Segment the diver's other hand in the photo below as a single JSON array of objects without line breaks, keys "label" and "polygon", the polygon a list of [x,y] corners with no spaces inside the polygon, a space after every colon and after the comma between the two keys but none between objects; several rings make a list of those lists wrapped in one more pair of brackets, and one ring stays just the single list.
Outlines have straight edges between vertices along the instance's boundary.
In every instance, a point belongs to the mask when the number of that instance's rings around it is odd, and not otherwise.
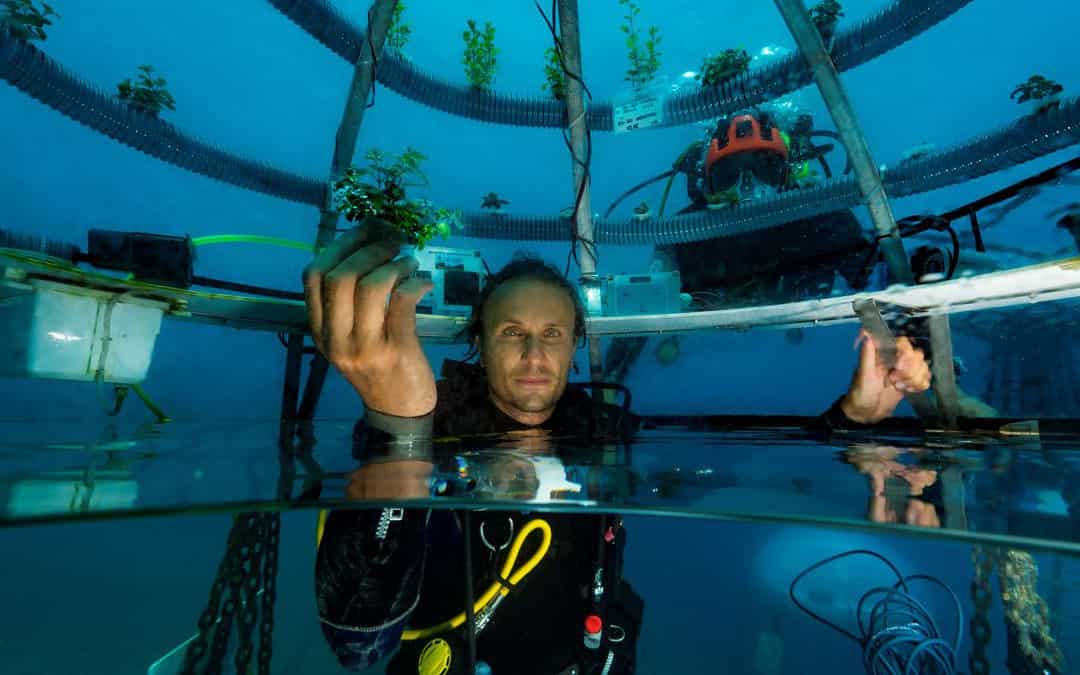
[{"label": "diver's other hand", "polygon": [[416,304],[433,287],[430,282],[410,277],[417,267],[416,259],[393,260],[400,250],[400,242],[378,238],[386,228],[369,219],[364,226],[347,232],[321,251],[303,273],[305,297],[313,340],[322,354],[352,384],[368,407],[387,414],[404,417],[420,417],[434,410],[437,396],[434,375],[416,335]]},{"label": "diver's other hand", "polygon": [[925,391],[930,386],[931,376],[929,366],[922,351],[916,348],[906,336],[897,338],[897,356],[895,365],[891,370],[880,362],[876,345],[868,333],[861,330],[857,344],[861,342],[860,360],[847,393],[841,403],[841,409],[848,418],[858,423],[872,424],[889,417],[906,394]]}]

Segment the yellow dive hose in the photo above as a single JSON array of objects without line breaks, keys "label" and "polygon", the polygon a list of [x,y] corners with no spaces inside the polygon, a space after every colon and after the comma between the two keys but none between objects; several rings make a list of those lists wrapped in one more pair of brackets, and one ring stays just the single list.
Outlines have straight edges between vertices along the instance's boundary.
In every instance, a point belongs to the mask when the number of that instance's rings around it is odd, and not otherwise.
[{"label": "yellow dive hose", "polygon": [[[532,519],[520,530],[515,537],[500,571],[500,577],[507,580],[511,586],[515,586],[533,571],[547,553],[551,545],[552,533],[549,523],[542,519]],[[467,613],[463,611],[457,615],[439,624],[425,628],[404,630],[401,640],[419,640],[450,631],[464,625]],[[495,581],[474,603],[474,615],[478,615],[492,602],[509,594],[509,588],[501,583]],[[515,571],[514,567],[526,538],[535,531],[539,531],[541,535],[541,542],[536,552]],[[321,543],[328,514],[328,510],[320,510],[318,518],[316,534],[318,547]]]},{"label": "yellow dive hose", "polygon": [[[680,173],[676,172],[671,175],[666,182],[658,210],[658,217],[663,217],[664,212],[670,191],[674,180]],[[677,167],[684,161],[691,151],[698,147],[698,142],[694,142],[689,145],[678,157],[673,164],[673,167]]]}]

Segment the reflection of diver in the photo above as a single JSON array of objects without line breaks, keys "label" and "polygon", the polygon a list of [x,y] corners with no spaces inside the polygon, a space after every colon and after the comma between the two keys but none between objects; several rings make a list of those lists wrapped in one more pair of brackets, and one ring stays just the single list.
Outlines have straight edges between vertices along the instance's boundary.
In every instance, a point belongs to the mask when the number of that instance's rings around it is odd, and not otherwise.
[{"label": "reflection of diver", "polygon": [[937,469],[919,465],[908,465],[897,460],[903,452],[894,446],[857,445],[845,452],[845,460],[868,478],[870,493],[867,514],[869,521],[880,523],[902,523],[917,527],[940,528],[945,519],[945,508],[943,486]]},{"label": "reflection of diver", "polygon": [[[854,290],[865,288],[868,274],[866,250],[872,243],[851,211],[842,210],[757,231],[718,239],[656,247],[652,271],[679,271],[683,290],[691,295],[696,309],[710,309],[743,304],[784,302],[830,294],[838,272]],[[779,128],[770,113],[754,110],[721,119],[706,141],[691,144],[668,171],[630,190],[613,203],[608,212],[635,190],[662,179],[668,180],[658,214],[663,215],[672,181],[679,175],[686,175],[689,203],[679,214],[712,209],[720,209],[812,185],[816,178],[815,162],[828,178],[833,174],[825,156],[835,146],[814,144],[814,137],[836,135],[814,130],[810,115],[801,115],[788,131]],[[644,347],[647,338],[613,339],[605,360],[605,380],[621,382]],[[665,348],[670,359],[658,353],[662,363],[670,362],[678,350],[669,344]]]},{"label": "reflection of diver", "polygon": [[[385,671],[391,675],[410,673],[467,673],[467,582],[474,588],[476,673],[553,675],[563,673],[626,675],[634,672],[635,652],[644,603],[621,576],[621,559],[626,536],[619,517],[607,514],[527,513],[510,510],[455,511],[412,508],[333,510],[326,518],[317,558],[316,591],[323,632],[343,666],[357,670],[368,669],[394,652]],[[444,366],[435,421],[435,436],[512,433],[493,448],[474,450],[475,442],[451,441],[435,448],[399,447],[365,422],[357,426],[357,449],[369,461],[352,475],[345,493],[352,498],[392,500],[396,496],[426,497],[431,493],[462,498],[550,502],[562,494],[585,493],[584,477],[570,476],[561,458],[549,447],[549,434],[579,436],[595,426],[595,437],[617,438],[633,428],[621,407],[604,404],[599,410],[586,391],[569,386],[544,430],[514,427],[489,402],[485,371],[471,364],[447,361]]]}]

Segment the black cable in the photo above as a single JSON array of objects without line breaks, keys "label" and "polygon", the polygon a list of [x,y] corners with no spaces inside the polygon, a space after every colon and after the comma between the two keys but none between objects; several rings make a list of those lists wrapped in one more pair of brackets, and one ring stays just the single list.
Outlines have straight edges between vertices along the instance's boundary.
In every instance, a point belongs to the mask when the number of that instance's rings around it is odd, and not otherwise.
[{"label": "black cable", "polygon": [[648,179],[630,188],[623,193],[612,202],[602,216],[606,219],[609,217],[613,210],[624,200],[634,193],[656,182],[672,176],[679,172],[675,169],[671,169],[657,176]]},{"label": "black cable", "polygon": [[[285,332],[279,331],[277,335],[279,341],[283,347],[288,348],[288,346],[285,335]],[[313,346],[304,346],[302,354],[313,354],[317,352],[317,349]]]},{"label": "black cable", "polygon": [[197,285],[269,297],[304,301],[304,294],[300,292],[292,292],[251,285],[194,275],[192,279],[193,285]]},{"label": "black cable", "polygon": [[[946,280],[952,279],[958,265],[961,247],[959,237],[949,221],[942,217],[917,215],[898,220],[895,233],[902,238],[912,237],[930,230],[949,233],[952,244],[952,250],[949,256],[949,266],[946,276]],[[881,240],[890,237],[894,234],[889,233],[877,236],[870,245],[870,251],[860,268],[860,276],[867,274],[875,257],[879,250]]]},{"label": "black cable", "polygon": [[[805,569],[794,578],[789,587],[789,596],[794,604],[810,617],[860,644],[863,650],[864,671],[873,675],[897,675],[917,672],[932,675],[936,673],[952,674],[956,672],[956,652],[961,640],[963,627],[963,610],[958,597],[943,581],[928,575],[910,575],[905,577],[891,561],[874,551],[859,548],[831,556]],[[856,615],[860,636],[855,634],[813,612],[799,601],[795,594],[796,585],[810,573],[839,559],[857,555],[872,556],[885,564],[896,577],[897,581],[892,587],[873,587],[861,596],[856,606]],[[953,601],[956,614],[956,626],[951,644],[941,638],[935,622],[925,607],[910,594],[908,581],[929,581],[948,592]],[[876,596],[883,596],[868,608],[863,606]],[[864,625],[864,609],[868,609],[869,619]]]}]

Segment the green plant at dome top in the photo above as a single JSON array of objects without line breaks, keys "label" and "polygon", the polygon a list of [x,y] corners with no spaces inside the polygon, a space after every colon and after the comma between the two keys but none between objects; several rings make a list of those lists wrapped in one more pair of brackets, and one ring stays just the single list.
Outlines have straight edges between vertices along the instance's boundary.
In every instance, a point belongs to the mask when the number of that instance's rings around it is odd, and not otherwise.
[{"label": "green plant at dome top", "polygon": [[53,25],[50,17],[60,18],[49,4],[42,2],[41,10],[35,7],[32,0],[0,0],[0,30],[6,30],[9,35],[17,39],[42,41],[46,39],[45,27]]},{"label": "green plant at dome top", "polygon": [[643,40],[639,30],[635,23],[635,18],[640,13],[640,9],[634,0],[619,0],[619,4],[626,7],[626,13],[620,29],[625,35],[625,45],[627,49],[630,66],[624,79],[632,84],[635,89],[640,89],[653,80],[660,67],[660,53],[657,48],[661,41],[658,26],[650,26],[647,32],[647,37]]},{"label": "green plant at dome top", "polygon": [[1040,113],[1045,112],[1060,106],[1060,95],[1064,89],[1062,85],[1041,75],[1031,75],[1028,80],[1015,87],[1010,97],[1020,104],[1031,102],[1035,104],[1036,112]]},{"label": "green plant at dome top", "polygon": [[554,47],[550,47],[545,50],[545,78],[546,82],[542,86],[542,90],[549,91],[556,100],[564,100],[566,92],[566,75],[557,51]]},{"label": "green plant at dome top", "polygon": [[728,49],[716,56],[706,57],[701,68],[701,72],[694,78],[702,82],[702,86],[712,87],[720,85],[734,77],[748,71],[751,58],[745,49]]},{"label": "green plant at dome top", "polygon": [[828,46],[835,34],[836,28],[840,18],[844,16],[841,4],[836,0],[822,0],[824,1],[810,8],[810,15],[812,20],[819,32],[825,45]]},{"label": "green plant at dome top", "polygon": [[494,45],[495,29],[491,22],[486,22],[482,31],[474,20],[469,19],[467,23],[468,30],[463,32],[465,47],[463,58],[467,79],[473,88],[482,90],[490,87],[494,80],[496,68],[496,57],[499,51]]},{"label": "green plant at dome top", "polygon": [[149,65],[140,65],[136,81],[133,83],[130,78],[123,81],[117,85],[119,99],[128,103],[139,112],[145,113],[156,117],[164,108],[175,112],[175,100],[166,87],[167,82],[165,78],[159,77],[153,77],[153,67]]},{"label": "green plant at dome top", "polygon": [[392,21],[386,39],[386,45],[394,49],[399,51],[403,49],[411,36],[412,31],[411,27],[404,20],[404,13],[406,6],[404,0],[398,0],[393,10]]}]

